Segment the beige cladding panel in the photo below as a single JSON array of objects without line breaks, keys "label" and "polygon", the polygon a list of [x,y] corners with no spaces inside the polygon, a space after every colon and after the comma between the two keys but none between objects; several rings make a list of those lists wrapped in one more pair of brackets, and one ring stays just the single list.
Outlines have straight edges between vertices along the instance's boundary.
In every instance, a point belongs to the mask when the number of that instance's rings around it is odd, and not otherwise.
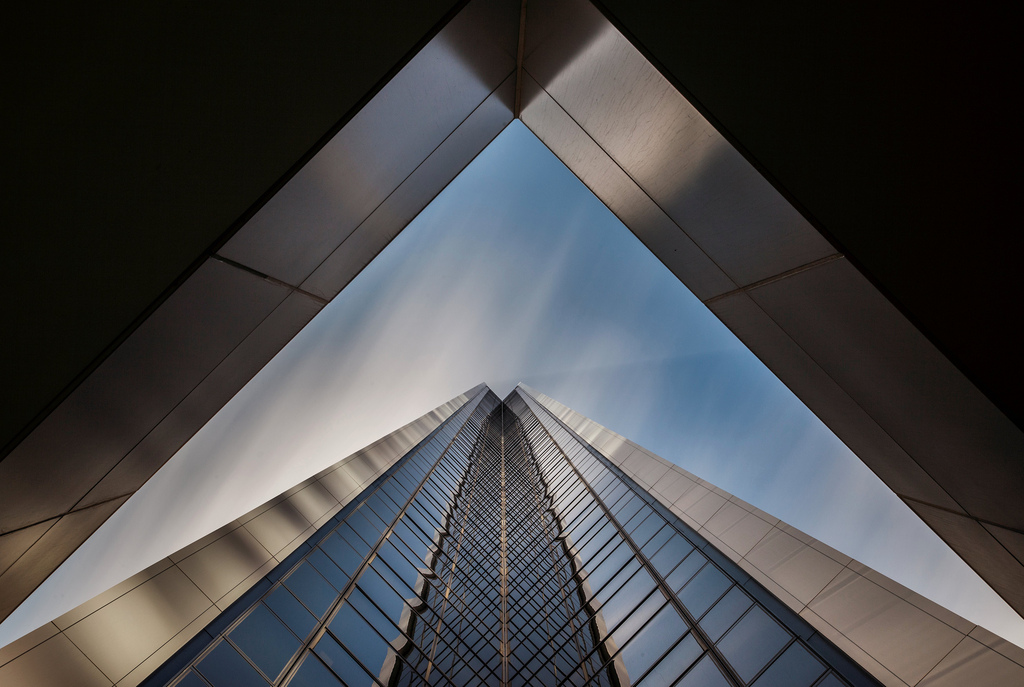
[{"label": "beige cladding panel", "polygon": [[831,582],[843,569],[843,565],[805,543],[778,529],[774,528],[745,555],[746,560],[769,577],[777,582],[803,604],[807,604]]},{"label": "beige cladding panel", "polygon": [[987,523],[982,524],[996,539],[1001,544],[1020,562],[1024,565],[1024,533],[1010,530]]},{"label": "beige cladding panel", "polygon": [[492,93],[397,187],[319,266],[302,284],[301,288],[326,298],[331,298],[347,285],[420,211],[458,175],[467,164],[489,144],[512,119],[512,102],[514,98],[514,77],[510,74],[503,84]]},{"label": "beige cladding panel", "polygon": [[0,667],[0,685],[15,687],[110,687],[113,683],[63,634],[58,634],[14,660]]},{"label": "beige cladding panel", "polygon": [[[752,548],[762,540],[773,528],[771,524],[765,521],[755,514],[744,511],[742,516],[732,525],[723,531],[717,534],[722,541],[741,556],[746,556]],[[719,512],[735,508],[734,504],[726,504]],[[706,525],[710,529],[715,518],[718,514]]]},{"label": "beige cladding panel", "polygon": [[338,501],[330,493],[327,489],[318,482],[313,482],[288,498],[299,513],[308,521],[313,523],[320,519],[324,514],[337,505]]},{"label": "beige cladding panel", "polygon": [[318,481],[322,485],[341,503],[346,503],[356,493],[359,488],[360,484],[344,466],[333,470],[323,475]]},{"label": "beige cladding panel", "polygon": [[691,505],[683,509],[686,514],[695,521],[704,526],[726,503],[726,498],[714,492],[708,490],[700,498],[693,501]]},{"label": "beige cladding panel", "polygon": [[172,567],[67,629],[64,633],[113,681],[118,681],[211,606],[211,601],[181,570]]},{"label": "beige cladding panel", "polygon": [[991,531],[975,520],[909,500],[906,504],[913,510],[947,542],[952,548],[963,556],[1010,605],[1016,608],[1024,608],[1024,565],[1007,550],[1006,546],[996,539]]},{"label": "beige cladding panel", "polygon": [[399,456],[398,447],[390,444],[377,447],[374,451],[365,453],[347,463],[343,467],[355,482],[361,487],[366,485],[367,481],[375,477],[379,471],[393,463]]},{"label": "beige cladding panel", "polygon": [[323,303],[293,292],[268,316],[207,376],[138,444],[84,497],[83,504],[93,503],[136,490],[147,480],[179,449],[321,310]]},{"label": "beige cladding panel", "polygon": [[52,622],[44,625],[3,647],[0,647],[0,667],[16,659],[23,654],[40,645],[51,637],[60,632],[57,626]]},{"label": "beige cladding panel", "polygon": [[736,285],[722,271],[636,183],[527,73],[524,77],[523,90],[524,108],[521,115],[523,123],[562,160],[580,179],[664,264],[701,299],[735,289]]},{"label": "beige cladding panel", "polygon": [[211,601],[216,601],[233,589],[241,581],[272,559],[272,554],[244,527],[239,527],[216,541],[194,553],[178,563],[178,567],[196,584]]},{"label": "beige cladding panel", "polygon": [[[1019,495],[1024,491],[1024,473],[1020,458],[1024,453],[1024,436],[881,294],[847,260],[836,260],[750,291],[749,296],[949,493],[971,515],[1006,526],[1024,528],[1024,512]],[[964,479],[964,456],[971,456],[970,479]]]},{"label": "beige cladding panel", "polygon": [[798,614],[825,637],[886,687],[908,687],[908,683],[898,677],[869,653],[860,647],[847,636],[831,626],[807,607]]},{"label": "beige cladding panel", "polygon": [[1024,685],[1024,667],[993,651],[967,636],[919,683],[920,687],[961,687],[968,684],[979,685]]},{"label": "beige cladding panel", "polygon": [[310,522],[306,519],[290,500],[285,500],[257,517],[245,523],[244,527],[248,530],[265,549],[275,556],[310,526]]},{"label": "beige cladding panel", "polygon": [[850,570],[845,570],[836,577],[807,607],[867,652],[908,684],[916,684],[964,637],[961,633],[902,599],[898,596]]},{"label": "beige cladding panel", "polygon": [[52,622],[60,630],[64,630],[125,594],[138,587],[171,567],[173,563],[169,558],[165,558],[82,604],[68,612],[56,618]]},{"label": "beige cladding panel", "polygon": [[795,394],[895,492],[942,505],[947,508],[959,509],[957,503],[850,396],[823,368],[746,293],[738,293],[708,304],[709,309],[770,369],[792,389]]},{"label": "beige cladding panel", "polygon": [[[527,13],[523,119],[539,136],[770,368],[898,494],[1013,531],[1024,530],[1024,509],[1019,495],[1024,489],[1024,435],[852,262],[848,260],[747,161],[597,8],[584,0],[536,0]],[[1020,554],[1012,561],[992,547],[976,547],[927,515],[925,519],[1013,608],[1024,608],[1018,582],[1024,573]],[[664,239],[653,204],[733,282],[709,291],[708,272],[673,263],[677,248]],[[971,479],[962,479],[969,456]],[[589,441],[594,435],[581,428],[580,434]],[[651,202],[636,197],[634,186]]]},{"label": "beige cladding panel", "polygon": [[680,471],[673,470],[655,486],[655,493],[662,497],[663,502],[669,504],[673,504],[683,497],[686,493],[698,485],[696,481]]},{"label": "beige cladding panel", "polygon": [[660,480],[668,474],[669,470],[669,465],[663,460],[652,455],[641,449],[637,449],[635,452],[627,456],[627,460],[631,460],[636,466],[634,470],[635,479],[649,488],[651,488],[658,484]]},{"label": "beige cladding panel", "polygon": [[[311,274],[336,247],[401,185],[404,181],[515,68],[515,42],[519,4],[513,0],[479,1],[471,3],[431,40],[264,206],[220,250],[221,255],[296,286]],[[415,213],[423,206],[406,209]]]},{"label": "beige cladding panel", "polygon": [[116,683],[116,687],[135,687],[147,678],[157,669],[218,616],[223,610],[217,607],[211,607],[187,626],[172,637],[162,646],[144,660],[123,678]]},{"label": "beige cladding panel", "polygon": [[20,528],[69,511],[186,396],[288,295],[288,290],[214,260],[207,260],[159,308],[27,437],[0,464],[0,531]]}]

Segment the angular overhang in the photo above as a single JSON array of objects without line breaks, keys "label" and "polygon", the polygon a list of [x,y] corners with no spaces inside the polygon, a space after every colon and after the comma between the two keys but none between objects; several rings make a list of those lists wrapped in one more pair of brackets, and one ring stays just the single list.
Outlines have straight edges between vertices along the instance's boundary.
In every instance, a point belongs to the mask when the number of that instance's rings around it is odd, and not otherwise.
[{"label": "angular overhang", "polygon": [[104,357],[3,457],[0,473],[0,619],[12,611],[336,295],[513,119],[518,117],[834,432],[1018,612],[1024,610],[1020,581],[1024,576],[1024,434],[885,294],[836,241],[760,172],[758,162],[736,146],[596,7],[585,0],[474,0],[457,12],[344,122],[276,192],[257,202],[231,234],[214,242]]}]

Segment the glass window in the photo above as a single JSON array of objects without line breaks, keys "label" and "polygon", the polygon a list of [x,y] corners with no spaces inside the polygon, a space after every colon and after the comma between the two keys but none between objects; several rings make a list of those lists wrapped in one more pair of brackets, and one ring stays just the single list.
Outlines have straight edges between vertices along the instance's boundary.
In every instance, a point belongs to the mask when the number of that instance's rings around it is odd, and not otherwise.
[{"label": "glass window", "polygon": [[305,560],[282,582],[318,618],[322,618],[338,595],[337,591]]},{"label": "glass window", "polygon": [[343,590],[349,578],[320,548],[315,548],[307,555],[307,559],[314,568],[339,592]]},{"label": "glass window", "polygon": [[588,578],[588,582],[591,586],[592,595],[596,598],[602,600],[607,600],[628,580],[639,571],[642,567],[637,558],[631,558],[624,567],[623,567],[606,583],[602,580],[597,580],[601,585],[595,584],[595,581]]},{"label": "glass window", "polygon": [[794,642],[754,683],[755,687],[810,687],[825,670],[824,666],[805,648],[799,642]]},{"label": "glass window", "polygon": [[672,590],[677,592],[681,588],[696,574],[707,561],[707,558],[701,553],[694,550],[671,572],[666,579],[667,584]]},{"label": "glass window", "polygon": [[342,684],[316,656],[310,653],[305,658],[294,676],[289,682],[289,687],[342,687]]},{"label": "glass window", "polygon": [[606,559],[594,567],[590,561],[583,560],[584,569],[591,571],[587,579],[595,595],[609,579],[615,576],[618,572],[633,556],[632,551],[625,543],[620,541],[618,546]]},{"label": "glass window", "polygon": [[596,561],[595,558],[604,546],[613,539],[618,540],[616,528],[609,522],[605,521],[595,527],[592,532],[586,534],[578,540],[577,548],[581,558],[585,564],[589,561]]},{"label": "glass window", "polygon": [[279,586],[266,597],[265,602],[276,615],[283,620],[288,627],[300,638],[305,639],[317,624],[316,619],[309,612],[292,594],[286,587]]},{"label": "glass window", "polygon": [[638,547],[643,547],[651,538],[655,536],[664,525],[664,521],[659,515],[651,513],[643,522],[630,532],[630,536]]},{"label": "glass window", "polygon": [[[380,538],[380,530],[368,520],[364,513],[365,507],[354,512],[347,518],[346,523],[360,538],[368,547],[372,547]],[[353,545],[358,545],[356,541],[352,541]]]},{"label": "glass window", "polygon": [[[666,601],[662,594],[655,591],[633,610],[628,612],[618,627],[614,628],[613,635],[617,645],[621,647],[626,645],[632,637],[636,635],[648,620],[653,616],[665,605]],[[673,636],[673,641],[682,635],[682,631]],[[609,621],[608,626],[611,630],[613,626]]]},{"label": "glass window", "polygon": [[374,683],[370,676],[348,652],[329,634],[324,634],[314,648],[316,655],[339,676],[343,676],[345,683],[348,687],[372,687]]},{"label": "glass window", "polygon": [[660,687],[664,685],[671,685],[674,680],[685,671],[702,655],[703,651],[693,635],[689,634],[673,648],[671,652],[644,678],[644,687]]},{"label": "glass window", "polygon": [[352,576],[369,551],[369,546],[361,541],[351,528],[343,523],[336,531],[322,541],[319,546],[347,575]]},{"label": "glass window", "polygon": [[694,547],[683,537],[677,533],[670,527],[666,527],[662,532],[670,532],[675,534],[651,557],[651,562],[662,575],[669,575],[677,565],[693,551]]},{"label": "glass window", "polygon": [[266,687],[267,683],[253,666],[242,657],[235,648],[225,641],[221,641],[196,667],[199,673],[215,687]]},{"label": "glass window", "polygon": [[642,571],[635,575],[610,599],[599,608],[608,629],[613,630],[618,623],[637,608],[655,588],[655,584],[646,572]]},{"label": "glass window", "polygon": [[641,546],[643,553],[649,558],[661,549],[671,539],[679,537],[676,531],[670,526],[664,526],[659,530],[655,536]]},{"label": "glass window", "polygon": [[371,626],[388,641],[395,639],[400,635],[396,626],[400,621],[400,617],[390,619],[382,613],[378,606],[388,608],[377,595],[372,597],[373,603],[361,591],[356,591],[347,601],[356,609]]},{"label": "glass window", "polygon": [[183,679],[176,683],[175,687],[208,687],[208,683],[201,679],[195,672],[191,671],[185,675]]},{"label": "glass window", "polygon": [[272,681],[277,678],[287,663],[299,649],[300,643],[297,637],[263,604],[259,604],[243,621],[230,632],[229,639]]},{"label": "glass window", "polygon": [[709,655],[705,654],[705,656],[684,676],[682,680],[676,683],[674,687],[729,687],[729,683]]},{"label": "glass window", "polygon": [[[670,606],[666,605],[647,625],[635,633],[621,654],[628,674],[634,679],[638,679],[687,631],[687,627],[676,611]],[[660,597],[660,594],[655,594],[652,598]]]},{"label": "glass window", "polygon": [[754,606],[717,644],[721,652],[744,681],[749,681],[790,641],[790,636],[780,625],[758,606]]},{"label": "glass window", "polygon": [[390,582],[401,596],[408,598],[414,597],[414,588],[420,573],[390,542],[386,542],[379,550],[377,557],[371,566]]},{"label": "glass window", "polygon": [[[620,503],[613,506],[609,506],[619,523],[623,525],[625,529],[629,530],[632,526],[637,524],[649,513],[642,507],[646,505],[640,498],[630,491],[622,498]],[[637,521],[633,523],[630,522],[636,515]]]},{"label": "glass window", "polygon": [[734,586],[700,621],[700,626],[708,635],[713,642],[717,642],[721,637],[752,604],[748,596],[738,587]]},{"label": "glass window", "polygon": [[700,571],[679,593],[678,597],[694,617],[699,617],[718,600],[721,595],[732,585],[731,580],[724,575],[718,568],[709,562]]},{"label": "glass window", "polygon": [[391,500],[385,497],[383,490],[378,490],[371,498],[367,500],[367,506],[381,519],[388,524],[393,520],[397,514],[397,509]]}]

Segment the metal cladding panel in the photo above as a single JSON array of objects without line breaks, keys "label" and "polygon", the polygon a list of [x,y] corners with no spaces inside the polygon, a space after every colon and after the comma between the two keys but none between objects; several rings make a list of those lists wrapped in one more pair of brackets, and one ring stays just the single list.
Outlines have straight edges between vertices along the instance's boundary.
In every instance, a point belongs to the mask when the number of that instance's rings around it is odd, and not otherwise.
[{"label": "metal cladding panel", "polygon": [[53,619],[52,624],[57,630],[62,631],[144,583],[160,574],[173,565],[172,561],[165,558],[87,601],[68,612]]},{"label": "metal cladding panel", "polygon": [[807,607],[867,652],[908,684],[915,685],[963,639],[963,634],[909,603],[899,603],[899,599],[883,588],[848,569],[841,572]]},{"label": "metal cladding panel", "polygon": [[976,520],[914,501],[905,500],[908,506],[957,552],[984,578],[987,583],[1015,609],[1024,608],[1024,564],[1010,552],[992,533]]},{"label": "metal cladding panel", "polygon": [[97,484],[83,499],[81,505],[87,505],[120,495],[133,492],[144,483],[182,446],[322,309],[322,303],[305,295],[293,292],[269,315],[184,399]]},{"label": "metal cladding panel", "polygon": [[509,75],[447,138],[354,230],[343,241],[302,284],[302,288],[325,298],[333,298],[439,193],[511,122],[515,85],[515,79]]},{"label": "metal cladding panel", "polygon": [[525,69],[544,89],[635,182],[741,287],[835,253],[834,249],[736,149],[721,136],[627,39],[585,0],[552,0],[529,4]]},{"label": "metal cladding panel", "polygon": [[701,250],[635,181],[545,92],[529,74],[524,74],[522,86],[522,121],[663,263],[701,299],[736,289],[736,285],[705,252]]},{"label": "metal cladding panel", "polygon": [[223,256],[293,285],[301,283],[336,248],[468,117],[515,68],[518,3],[507,0],[492,2],[477,0],[466,7],[432,40],[219,251]]},{"label": "metal cladding panel", "polygon": [[707,307],[770,369],[843,441],[895,492],[952,509],[961,509],[956,501],[887,433],[877,423],[821,366],[746,293],[742,292],[712,301]]},{"label": "metal cladding panel", "polygon": [[32,651],[0,667],[0,684],[11,685],[36,685],[50,687],[56,687],[60,685],[74,685],[78,687],[110,687],[113,683],[63,634],[58,634],[39,645]]},{"label": "metal cladding panel", "polygon": [[218,365],[287,295],[288,290],[215,260],[209,260],[137,330],[23,442],[0,463],[0,531],[9,531],[70,511],[82,497]]},{"label": "metal cladding panel", "polygon": [[936,666],[931,670],[919,684],[923,687],[961,687],[968,684],[987,685],[1012,685],[1021,678],[1021,665],[993,650],[968,636],[963,640]]},{"label": "metal cladding panel", "polygon": [[130,672],[142,661],[209,608],[211,601],[178,567],[171,567],[68,628],[64,633],[112,681],[117,682]]},{"label": "metal cladding panel", "polygon": [[44,535],[46,531],[56,523],[58,518],[53,519],[0,536],[0,575],[17,561],[19,557]]},{"label": "metal cladding panel", "polygon": [[952,496],[959,506],[973,516],[1024,531],[1024,460],[1024,436],[957,370],[846,260],[837,260],[750,291],[749,296],[783,329]]},{"label": "metal cladding panel", "polygon": [[245,527],[239,527],[176,563],[177,567],[206,595],[211,602],[215,602],[230,591],[239,583],[273,558],[272,554]]},{"label": "metal cladding panel", "polygon": [[982,523],[985,528],[1018,560],[1024,563],[1024,533],[1009,530],[987,523]]},{"label": "metal cladding panel", "polygon": [[54,524],[0,576],[0,618],[6,618],[23,600],[118,508],[127,500],[126,496],[64,515]]}]

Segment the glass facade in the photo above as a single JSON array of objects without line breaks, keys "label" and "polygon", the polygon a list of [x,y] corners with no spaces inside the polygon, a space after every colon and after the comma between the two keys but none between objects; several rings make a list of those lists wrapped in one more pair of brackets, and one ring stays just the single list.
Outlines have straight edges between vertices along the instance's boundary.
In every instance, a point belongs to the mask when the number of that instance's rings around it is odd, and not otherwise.
[{"label": "glass facade", "polygon": [[266,686],[557,685],[620,686],[629,685],[825,687],[878,684],[714,550],[699,536],[518,388],[503,401],[483,390],[327,524],[301,549],[154,675],[146,684],[197,687]]}]

